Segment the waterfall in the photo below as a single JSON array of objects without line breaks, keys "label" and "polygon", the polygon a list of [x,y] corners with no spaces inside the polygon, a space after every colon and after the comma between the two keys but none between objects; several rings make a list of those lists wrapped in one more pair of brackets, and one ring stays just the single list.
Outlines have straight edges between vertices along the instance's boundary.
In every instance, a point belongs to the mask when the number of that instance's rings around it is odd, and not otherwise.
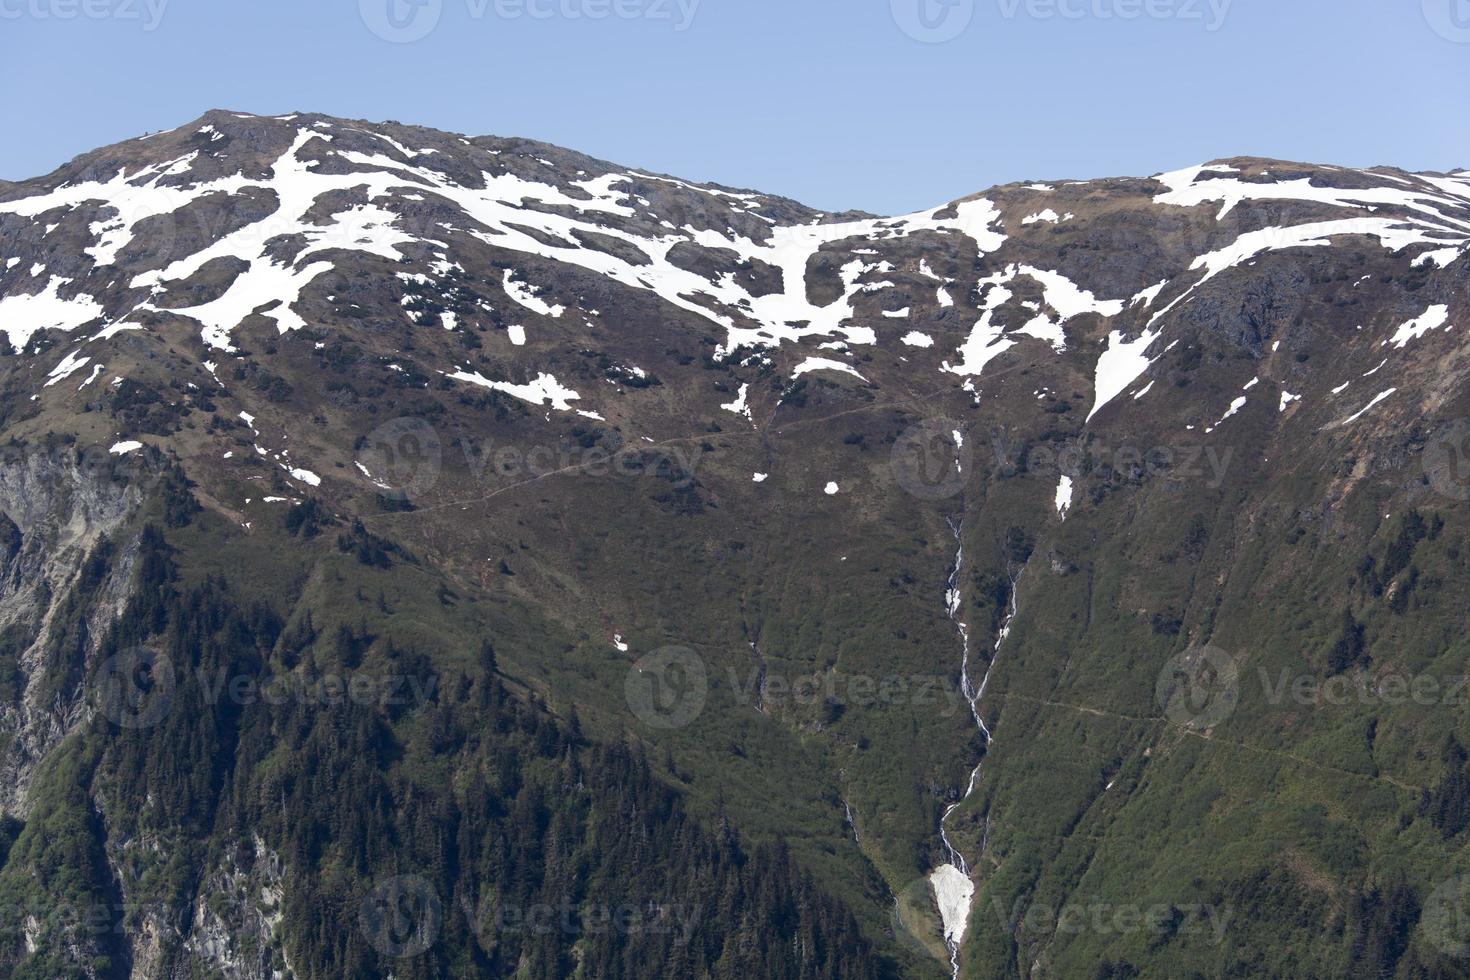
[{"label": "waterfall", "polygon": [[[959,951],[968,922],[975,888],[967,863],[948,837],[947,822],[951,814],[968,800],[976,789],[983,762],[972,770],[965,792],[959,801],[947,807],[940,821],[940,836],[951,862],[936,869],[929,877],[944,928],[945,941],[950,951],[953,974],[957,980],[959,973]],[[960,617],[962,606],[961,581],[964,567],[963,520],[950,520],[949,524],[957,540],[956,559],[947,584],[945,604],[961,640],[961,690],[969,705],[974,722],[982,735],[987,752],[993,743],[993,736],[980,713],[980,705],[1017,611],[1017,586],[1019,574],[1012,578],[1007,612],[1002,621],[989,663],[978,686],[971,679],[970,640],[968,626]]]}]

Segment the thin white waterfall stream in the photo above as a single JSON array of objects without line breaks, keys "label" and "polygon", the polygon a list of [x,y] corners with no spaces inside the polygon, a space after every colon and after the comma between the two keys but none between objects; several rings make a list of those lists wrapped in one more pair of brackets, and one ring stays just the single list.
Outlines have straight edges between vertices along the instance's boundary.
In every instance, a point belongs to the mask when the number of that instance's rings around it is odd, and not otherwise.
[{"label": "thin white waterfall stream", "polygon": [[[947,822],[951,814],[968,800],[975,790],[984,761],[972,770],[964,796],[945,810],[940,822],[940,836],[951,862],[938,868],[929,876],[944,928],[945,941],[949,949],[954,978],[959,977],[959,952],[970,914],[975,887],[967,863],[948,837]],[[992,655],[978,687],[971,680],[970,640],[968,626],[960,617],[963,593],[961,582],[964,568],[963,521],[951,520],[949,524],[957,540],[957,553],[946,591],[946,606],[959,634],[962,646],[961,687],[978,730],[982,733],[987,754],[994,739],[980,712],[980,704],[1017,610],[1017,585],[1019,574],[1012,579],[1008,607],[999,629]]]}]

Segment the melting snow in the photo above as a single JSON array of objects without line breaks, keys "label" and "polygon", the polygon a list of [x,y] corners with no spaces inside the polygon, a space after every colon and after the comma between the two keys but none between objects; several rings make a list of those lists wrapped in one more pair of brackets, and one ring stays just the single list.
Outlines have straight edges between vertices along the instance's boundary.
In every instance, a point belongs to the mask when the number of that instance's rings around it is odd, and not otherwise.
[{"label": "melting snow", "polygon": [[1097,361],[1094,404],[1088,416],[1088,422],[1107,404],[1136,380],[1152,363],[1145,353],[1161,333],[1145,331],[1135,341],[1125,341],[1122,332],[1114,330],[1110,333],[1107,348]]},{"label": "melting snow", "polygon": [[1373,408],[1396,392],[1398,388],[1391,388],[1386,391],[1376,396],[1361,410],[1343,421],[1342,425],[1350,424],[1356,421]]},{"label": "melting snow", "polygon": [[720,406],[725,410],[741,415],[748,419],[752,419],[751,410],[747,402],[747,396],[750,387],[748,383],[743,383],[740,387],[737,398],[732,402]]},{"label": "melting snow", "polygon": [[142,448],[143,444],[137,441],[119,441],[110,448],[109,452],[114,455],[126,455],[136,451]]},{"label": "melting snow", "polygon": [[103,315],[103,308],[91,296],[80,294],[70,299],[64,299],[59,296],[60,287],[71,281],[52,276],[43,292],[31,295],[10,295],[0,298],[0,328],[8,337],[14,352],[19,353],[37,331],[55,329],[69,332]]},{"label": "melting snow", "polygon": [[1212,433],[1222,423],[1235,415],[1244,407],[1247,402],[1247,398],[1243,396],[1237,398],[1233,401],[1220,420],[1214,427],[1210,427],[1205,430],[1206,434]]},{"label": "melting snow", "polygon": [[1412,340],[1417,339],[1428,332],[1445,326],[1449,319],[1449,308],[1444,305],[1433,305],[1423,315],[1401,326],[1389,342],[1396,348],[1402,349]]},{"label": "melting snow", "polygon": [[1056,490],[1055,503],[1058,512],[1064,519],[1071,506],[1073,498],[1073,481],[1070,476],[1062,475]]},{"label": "melting snow", "polygon": [[520,385],[502,381],[493,381],[476,372],[461,371],[448,375],[452,379],[474,384],[511,395],[524,401],[537,405],[550,404],[552,408],[561,411],[571,411],[570,401],[580,399],[579,394],[563,385],[552,374],[540,373],[536,379],[528,384]]},{"label": "melting snow", "polygon": [[1168,280],[1164,280],[1154,286],[1145,289],[1136,294],[1130,301],[1130,305],[1135,305],[1141,303],[1145,306],[1151,305],[1157,298],[1162,291],[1168,284]]},{"label": "melting snow", "polygon": [[73,351],[50,372],[44,387],[49,387],[64,379],[82,368],[90,361],[90,357],[78,357],[79,351]]},{"label": "melting snow", "polygon": [[506,269],[503,281],[505,291],[512,300],[535,313],[556,318],[562,316],[566,307],[559,305],[551,305],[540,299],[532,287],[514,280],[514,270]]},{"label": "melting snow", "polygon": [[940,913],[946,940],[955,947],[960,947],[966,930],[975,888],[973,881],[958,868],[951,864],[945,864],[931,873],[930,881]]},{"label": "melting snow", "polygon": [[805,359],[793,372],[793,378],[797,378],[812,371],[823,370],[836,371],[849,374],[861,380],[867,381],[856,369],[845,363],[826,358],[812,356]]}]

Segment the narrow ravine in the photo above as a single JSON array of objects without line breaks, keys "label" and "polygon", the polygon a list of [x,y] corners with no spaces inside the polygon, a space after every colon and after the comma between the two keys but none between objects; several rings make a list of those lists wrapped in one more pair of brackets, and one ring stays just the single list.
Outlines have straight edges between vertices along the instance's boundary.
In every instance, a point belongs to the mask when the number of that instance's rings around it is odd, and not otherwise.
[{"label": "narrow ravine", "polygon": [[[947,822],[951,814],[968,800],[976,788],[983,765],[983,759],[971,772],[967,787],[961,799],[947,808],[940,820],[940,836],[951,862],[932,871],[930,878],[950,954],[953,975],[957,980],[960,970],[959,953],[971,911],[975,887],[968,865],[947,834]],[[948,521],[957,543],[956,559],[946,589],[946,607],[961,640],[961,690],[970,707],[973,720],[983,737],[987,756],[994,741],[992,733],[983,720],[980,705],[1017,611],[1017,585],[1021,574],[1012,577],[1008,608],[999,628],[991,657],[978,686],[973,683],[971,673],[971,648],[968,625],[961,619],[963,591],[961,585],[964,568],[963,519]]]},{"label": "narrow ravine", "polygon": [[748,641],[753,654],[757,660],[758,670],[757,682],[755,690],[755,709],[763,715],[768,715],[764,701],[764,694],[766,685],[767,673],[766,659],[754,641]]}]

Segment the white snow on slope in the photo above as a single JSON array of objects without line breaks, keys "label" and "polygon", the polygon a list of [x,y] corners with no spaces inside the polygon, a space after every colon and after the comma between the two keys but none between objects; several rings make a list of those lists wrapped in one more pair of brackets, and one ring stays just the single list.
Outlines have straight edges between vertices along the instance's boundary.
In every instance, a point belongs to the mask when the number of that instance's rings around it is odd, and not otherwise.
[{"label": "white snow on slope", "polygon": [[1208,180],[1172,184],[1170,191],[1155,197],[1155,203],[1188,207],[1214,201],[1223,202],[1218,217],[1223,219],[1242,201],[1274,200],[1279,201],[1309,201],[1347,209],[1374,210],[1382,206],[1398,206],[1420,213],[1435,223],[1459,228],[1463,232],[1470,233],[1470,220],[1444,214],[1440,207],[1461,208],[1467,201],[1434,181],[1423,179],[1423,186],[1406,188],[1380,186],[1350,189],[1315,186],[1310,177],[1286,181],[1250,182],[1231,177],[1213,177]]},{"label": "white snow on slope", "polygon": [[1063,475],[1060,479],[1055,496],[1055,505],[1058,512],[1064,519],[1072,504],[1074,485],[1071,477]]},{"label": "white snow on slope", "polygon": [[796,378],[813,371],[822,370],[830,370],[849,374],[861,380],[867,381],[856,369],[845,363],[826,358],[813,356],[807,358],[793,370],[793,377]]},{"label": "white snow on slope", "polygon": [[[163,176],[185,174],[194,158],[187,156],[152,169],[3,204],[0,212],[33,215],[98,200],[119,212],[119,218],[102,230],[97,261],[108,262],[133,239],[137,224],[148,218],[171,213],[207,194],[260,188],[272,191],[280,203],[271,215],[162,270],[136,277],[133,287],[158,287],[190,276],[211,259],[230,255],[248,262],[250,267],[213,303],[173,311],[201,321],[207,342],[224,348],[241,317],[259,310],[284,331],[301,327],[301,318],[291,308],[303,289],[331,265],[308,260],[336,247],[397,257],[397,246],[413,239],[395,228],[383,202],[391,192],[411,191],[419,199],[436,197],[460,208],[467,220],[464,232],[497,247],[570,263],[634,288],[652,291],[670,304],[722,326],[727,333],[724,352],[739,346],[773,346],[813,335],[860,344],[875,343],[873,330],[851,324],[853,295],[874,285],[853,283],[838,301],[817,307],[806,296],[807,261],[824,245],[847,240],[879,240],[929,232],[971,243],[982,254],[998,249],[1005,237],[993,229],[1000,215],[989,201],[978,199],[900,217],[770,228],[762,241],[735,232],[672,226],[660,237],[632,234],[615,222],[637,214],[628,195],[614,187],[632,180],[660,179],[647,175],[616,172],[574,183],[572,191],[507,174],[481,174],[482,187],[465,186],[426,166],[376,153],[331,148],[332,135],[303,127],[264,180],[235,177],[184,187],[158,187]],[[781,292],[755,297],[729,275],[714,283],[667,260],[673,247],[687,242],[734,251],[740,259],[764,261],[780,269],[785,288]],[[372,203],[337,215],[327,225],[312,224],[306,217],[322,193],[357,189]],[[589,231],[625,241],[652,260],[642,265],[578,243],[575,233]],[[278,262],[264,252],[267,241],[289,235],[305,236],[308,246],[292,260]],[[308,153],[343,169],[342,163],[362,170],[329,175]],[[750,203],[759,197],[726,193],[725,197]],[[401,153],[407,148],[375,133]]]},{"label": "white snow on slope", "polygon": [[975,887],[973,881],[953,864],[944,864],[931,873],[930,881],[940,913],[946,940],[956,947],[961,945],[967,926]]},{"label": "white snow on slope", "polygon": [[1415,340],[1432,330],[1443,328],[1449,322],[1449,311],[1447,305],[1433,305],[1425,313],[1401,326],[1389,342],[1397,349],[1403,349],[1411,340]]},{"label": "white snow on slope", "polygon": [[968,339],[957,351],[961,356],[960,364],[954,365],[944,362],[944,370],[961,376],[981,374],[988,363],[1015,345],[1016,341],[1004,338],[1005,327],[994,322],[995,312],[1012,298],[1013,292],[998,282],[1008,280],[1007,274],[1003,273],[998,276],[982,282],[982,286],[988,283],[993,284],[984,301],[982,318],[974,327]]},{"label": "white snow on slope", "polygon": [[1094,404],[1088,416],[1088,422],[1107,404],[1136,380],[1153,363],[1147,356],[1147,349],[1161,336],[1158,331],[1145,331],[1134,341],[1125,341],[1122,332],[1114,330],[1110,333],[1107,348],[1097,361]]},{"label": "white snow on slope", "polygon": [[60,298],[59,289],[70,281],[52,276],[43,292],[31,295],[14,294],[0,298],[0,332],[7,334],[14,353],[19,353],[37,331],[51,329],[70,331],[103,315],[104,309],[90,296],[83,294],[67,299]]},{"label": "white snow on slope", "polygon": [[1244,395],[1235,399],[1228,408],[1216,425],[1205,429],[1206,434],[1212,433],[1221,424],[1235,415],[1247,404],[1247,399]]},{"label": "white snow on slope", "polygon": [[56,209],[72,209],[87,201],[104,201],[115,213],[112,217],[91,225],[91,230],[98,238],[97,244],[84,250],[99,265],[112,265],[120,251],[133,241],[137,225],[148,219],[169,214],[207,194],[219,192],[234,193],[251,183],[241,174],[185,188],[159,185],[161,179],[178,174],[195,160],[193,154],[163,164],[144,168],[130,176],[123,170],[106,182],[93,181],[67,185],[45,194],[0,203],[0,212],[35,218]]},{"label": "white snow on slope", "polygon": [[1021,276],[1029,277],[1042,286],[1044,302],[1059,315],[1059,321],[1041,311],[1010,334],[1033,337],[1045,341],[1059,352],[1065,350],[1066,342],[1063,324],[1074,317],[1089,314],[1112,317],[1121,313],[1125,307],[1124,300],[1100,300],[1059,273],[1025,265],[1012,265],[1003,271],[981,281],[980,288],[989,287],[982,308],[982,316],[965,343],[957,350],[963,357],[958,365],[944,364],[945,371],[963,375],[980,375],[987,364],[1018,343],[1006,331],[1006,325],[995,322],[997,311],[1012,299],[1014,294],[1008,286]]},{"label": "white snow on slope", "polygon": [[1195,289],[1221,273],[1268,251],[1329,245],[1335,236],[1356,235],[1377,238],[1381,246],[1395,252],[1423,243],[1433,247],[1432,258],[1419,257],[1419,262],[1453,259],[1449,252],[1470,243],[1470,201],[1464,181],[1414,174],[1412,180],[1378,172],[1372,176],[1396,181],[1401,187],[1338,188],[1315,186],[1309,178],[1275,182],[1248,182],[1229,175],[1234,168],[1218,165],[1193,167],[1156,177],[1170,189],[1154,198],[1155,203],[1188,207],[1218,200],[1222,205],[1219,217],[1223,218],[1242,201],[1305,201],[1357,212],[1376,212],[1390,206],[1410,212],[1400,218],[1358,217],[1257,230],[1241,235],[1235,243],[1195,259],[1191,271],[1203,270],[1206,274],[1155,316],[1153,323],[1186,299]]},{"label": "white snow on slope", "polygon": [[1396,392],[1398,388],[1391,388],[1376,396],[1361,410],[1344,420],[1340,425],[1346,425],[1355,422],[1373,408]]},{"label": "white snow on slope", "polygon": [[732,402],[721,405],[723,409],[744,417],[748,420],[752,418],[751,411],[747,401],[748,392],[750,387],[748,383],[743,383],[740,387],[737,398]]},{"label": "white snow on slope", "polygon": [[579,394],[563,385],[552,375],[543,372],[532,382],[522,385],[501,381],[493,381],[476,372],[459,371],[448,375],[450,378],[505,393],[532,404],[540,406],[547,404],[559,411],[571,411],[570,401],[580,399]]},{"label": "white snow on slope", "polygon": [[1156,285],[1142,290],[1133,297],[1130,301],[1130,306],[1141,303],[1145,306],[1151,305],[1162,291],[1168,284],[1167,278]]},{"label": "white snow on slope", "polygon": [[538,314],[555,318],[562,316],[565,310],[563,306],[549,304],[539,298],[533,288],[516,280],[513,270],[507,269],[504,274],[503,285],[508,296],[518,304]]},{"label": "white snow on slope", "polygon": [[1084,314],[1095,313],[1104,317],[1115,317],[1124,310],[1125,300],[1097,300],[1093,293],[1079,287],[1060,273],[1040,269],[1026,264],[1015,268],[1019,273],[1030,277],[1042,285],[1045,302],[1060,314],[1064,321]]}]

